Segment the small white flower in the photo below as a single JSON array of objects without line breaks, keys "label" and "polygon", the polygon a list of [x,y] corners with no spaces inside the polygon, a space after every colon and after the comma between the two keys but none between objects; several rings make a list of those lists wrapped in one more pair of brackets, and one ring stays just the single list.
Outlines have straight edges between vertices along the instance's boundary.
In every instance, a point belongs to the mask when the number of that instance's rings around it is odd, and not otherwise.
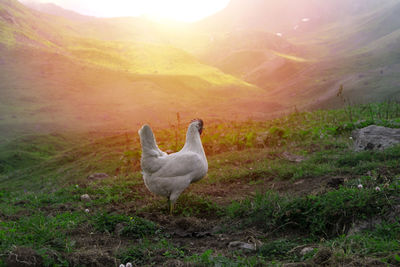
[{"label": "small white flower", "polygon": [[354,139],[352,138],[354,137],[349,137],[350,140]]},{"label": "small white flower", "polygon": [[79,185],[77,184],[74,186],[77,188],[79,188]]},{"label": "small white flower", "polygon": [[378,186],[374,189],[377,191],[381,191],[380,187]]},{"label": "small white flower", "polygon": [[362,183],[361,185],[360,183],[357,187],[360,189],[364,188],[363,187]]},{"label": "small white flower", "polygon": [[90,212],[89,209],[85,209],[85,213],[89,213]]},{"label": "small white flower", "polygon": [[120,264],[120,266],[118,267],[125,267],[125,265],[124,264]]},{"label": "small white flower", "polygon": [[126,265],[126,267],[133,267],[132,263],[128,262]]}]

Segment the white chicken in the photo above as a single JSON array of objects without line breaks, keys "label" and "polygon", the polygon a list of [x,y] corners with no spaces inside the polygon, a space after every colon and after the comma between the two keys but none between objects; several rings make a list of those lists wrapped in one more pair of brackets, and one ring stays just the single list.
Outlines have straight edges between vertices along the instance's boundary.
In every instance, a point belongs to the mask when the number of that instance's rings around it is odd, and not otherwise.
[{"label": "white chicken", "polygon": [[200,118],[191,121],[186,134],[186,142],[184,146],[179,152],[168,154],[160,150],[157,146],[155,138],[150,126],[144,125],[139,131],[140,140],[142,148],[141,166],[144,182],[149,191],[157,195],[163,196],[168,199],[168,207],[170,214],[172,214],[175,203],[182,192],[192,183],[198,181],[204,177],[208,170],[208,164],[201,140],[200,136],[203,129],[203,122]]}]

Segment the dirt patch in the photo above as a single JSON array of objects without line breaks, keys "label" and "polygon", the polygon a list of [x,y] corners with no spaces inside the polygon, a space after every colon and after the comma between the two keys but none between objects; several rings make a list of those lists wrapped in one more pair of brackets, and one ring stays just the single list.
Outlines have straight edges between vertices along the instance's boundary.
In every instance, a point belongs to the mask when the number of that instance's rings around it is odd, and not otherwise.
[{"label": "dirt patch", "polygon": [[94,248],[86,250],[81,250],[73,253],[69,255],[67,259],[69,263],[73,266],[90,266],[95,267],[100,266],[98,267],[105,266],[117,266],[117,259],[111,255],[113,254],[108,251],[105,251],[100,248]]},{"label": "dirt patch", "polygon": [[31,211],[27,210],[20,210],[15,213],[16,214],[8,215],[7,215],[3,213],[0,211],[0,219],[7,221],[17,221],[21,218],[30,216],[31,215]]},{"label": "dirt patch", "polygon": [[126,247],[133,241],[131,240],[125,239],[118,236],[107,233],[101,233],[91,232],[94,230],[88,225],[84,225],[79,228],[74,229],[68,232],[67,234],[71,240],[75,242],[75,249],[73,253],[67,254],[64,255],[65,259],[73,266],[116,266],[120,263],[116,256],[117,253],[121,247]]},{"label": "dirt patch", "polygon": [[31,248],[21,247],[17,247],[11,252],[10,252],[6,260],[6,266],[22,267],[31,266],[43,266],[43,259],[36,251]]}]

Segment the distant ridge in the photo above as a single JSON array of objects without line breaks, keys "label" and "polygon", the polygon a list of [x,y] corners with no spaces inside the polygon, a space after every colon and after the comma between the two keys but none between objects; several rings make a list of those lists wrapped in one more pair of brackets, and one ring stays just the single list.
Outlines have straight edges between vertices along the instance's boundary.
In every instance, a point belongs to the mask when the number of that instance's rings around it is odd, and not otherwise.
[{"label": "distant ridge", "polygon": [[63,8],[53,3],[37,3],[32,1],[26,0],[20,2],[23,3],[23,4],[35,10],[48,14],[63,17],[71,20],[80,21],[88,21],[94,18],[94,17],[84,15],[80,14],[77,12],[66,9]]},{"label": "distant ridge", "polygon": [[284,32],[285,34],[294,33],[293,30],[296,26],[310,28],[309,23],[302,23],[302,18],[309,18],[315,26],[310,29],[314,29],[322,24],[330,23],[339,19],[342,19],[348,16],[353,16],[376,10],[386,4],[394,3],[398,0],[325,0],[321,1],[309,0],[283,0],[279,1],[271,0],[231,0],[228,6],[219,12],[199,22],[198,26],[204,28],[214,28],[222,31],[241,30],[263,30],[271,32]]}]

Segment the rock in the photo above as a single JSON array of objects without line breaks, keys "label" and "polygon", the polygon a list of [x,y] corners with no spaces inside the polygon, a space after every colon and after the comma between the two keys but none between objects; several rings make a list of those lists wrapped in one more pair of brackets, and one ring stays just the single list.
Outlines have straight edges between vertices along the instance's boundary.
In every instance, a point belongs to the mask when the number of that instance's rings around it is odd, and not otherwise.
[{"label": "rock", "polygon": [[370,125],[370,126],[360,129],[355,130],[352,132],[352,136],[355,141],[354,146],[354,151],[375,150],[382,150],[397,144],[400,143],[400,129],[395,129],[379,126],[374,125]]},{"label": "rock", "polygon": [[80,196],[81,200],[81,201],[86,202],[87,202],[91,201],[91,199],[89,195],[88,194],[84,194]]},{"label": "rock", "polygon": [[331,250],[327,248],[320,248],[316,254],[313,258],[313,262],[318,265],[322,265],[327,264],[330,259],[331,258],[333,254]]},{"label": "rock", "polygon": [[230,248],[237,248],[251,250],[255,251],[256,249],[255,245],[252,244],[239,241],[233,241],[228,244],[229,249]]},{"label": "rock", "polygon": [[105,179],[109,177],[109,175],[105,173],[95,173],[90,175],[86,178],[89,180],[93,180],[92,181],[98,180]]},{"label": "rock", "polygon": [[314,249],[311,247],[307,247],[303,248],[300,252],[300,255],[303,256],[310,252],[312,252]]}]

